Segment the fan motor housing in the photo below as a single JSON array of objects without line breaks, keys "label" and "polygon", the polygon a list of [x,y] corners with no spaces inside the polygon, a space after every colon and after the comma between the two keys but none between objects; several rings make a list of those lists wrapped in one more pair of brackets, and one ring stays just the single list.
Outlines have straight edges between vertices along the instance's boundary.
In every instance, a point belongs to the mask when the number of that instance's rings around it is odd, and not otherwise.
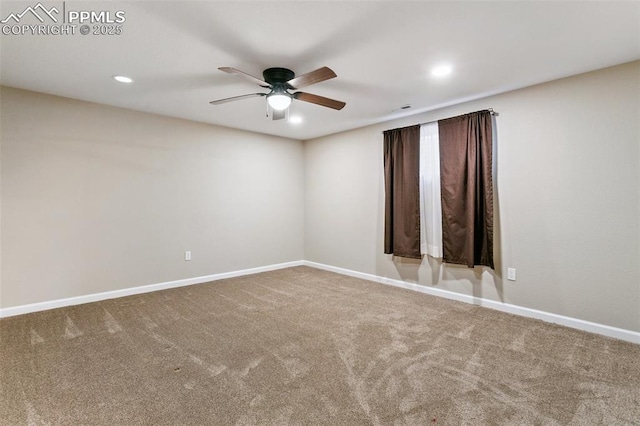
[{"label": "fan motor housing", "polygon": [[288,69],[275,67],[277,68],[270,68],[263,71],[264,80],[268,83],[272,85],[279,84],[283,84],[287,82],[295,77],[295,73]]}]

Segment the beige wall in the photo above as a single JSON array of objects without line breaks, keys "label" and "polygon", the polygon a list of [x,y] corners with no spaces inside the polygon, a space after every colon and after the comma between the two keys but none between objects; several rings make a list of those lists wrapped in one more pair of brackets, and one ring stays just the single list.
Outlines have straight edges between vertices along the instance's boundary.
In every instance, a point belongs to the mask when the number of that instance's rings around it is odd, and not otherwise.
[{"label": "beige wall", "polygon": [[[305,142],[305,259],[311,261],[420,284],[635,331],[640,331],[640,62],[635,62],[414,116]],[[383,254],[383,185],[382,130],[444,118],[484,108],[493,108],[501,114],[496,118],[498,138],[497,158],[496,273],[483,269],[444,265],[431,259],[419,261],[396,259]],[[517,282],[506,281],[506,267],[517,267]]]},{"label": "beige wall", "polygon": [[[141,113],[8,88],[1,89],[2,278],[0,289],[0,307],[9,307],[298,260],[303,259],[303,146],[302,142]],[[184,261],[184,250],[192,250],[193,261]]]},{"label": "beige wall", "polygon": [[[1,102],[0,307],[9,307],[303,259],[420,284],[640,332],[640,61],[303,143],[2,87]],[[427,258],[421,262],[393,258],[383,254],[383,217],[382,130],[429,121],[489,107],[498,110],[496,272],[445,265]],[[517,267],[518,281],[502,280],[506,267]],[[193,261],[184,262],[184,250],[193,251]]]}]

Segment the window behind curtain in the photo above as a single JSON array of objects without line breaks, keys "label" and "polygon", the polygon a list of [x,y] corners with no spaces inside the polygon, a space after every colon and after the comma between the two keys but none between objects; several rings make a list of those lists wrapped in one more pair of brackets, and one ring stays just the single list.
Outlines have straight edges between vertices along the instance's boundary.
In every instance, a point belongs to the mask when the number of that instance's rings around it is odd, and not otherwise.
[{"label": "window behind curtain", "polygon": [[385,201],[385,252],[405,257],[418,258],[425,254],[437,258],[442,258],[444,263],[463,264],[469,266],[482,265],[494,268],[493,251],[493,150],[492,119],[489,111],[481,111],[422,125],[384,131]]},{"label": "window behind curtain", "polygon": [[440,176],[439,132],[437,122],[422,124],[420,131],[420,193],[421,245],[421,254],[437,258],[442,258],[442,220]]}]

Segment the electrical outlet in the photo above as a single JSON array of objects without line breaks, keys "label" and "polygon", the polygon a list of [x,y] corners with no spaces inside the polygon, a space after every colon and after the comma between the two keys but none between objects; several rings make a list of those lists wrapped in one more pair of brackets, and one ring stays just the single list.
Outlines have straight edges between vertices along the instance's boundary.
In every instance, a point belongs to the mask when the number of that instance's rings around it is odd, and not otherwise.
[{"label": "electrical outlet", "polygon": [[516,269],[514,268],[508,268],[507,271],[507,279],[512,281],[516,281]]},{"label": "electrical outlet", "polygon": [[185,251],[185,261],[190,261],[191,259],[191,251]]}]

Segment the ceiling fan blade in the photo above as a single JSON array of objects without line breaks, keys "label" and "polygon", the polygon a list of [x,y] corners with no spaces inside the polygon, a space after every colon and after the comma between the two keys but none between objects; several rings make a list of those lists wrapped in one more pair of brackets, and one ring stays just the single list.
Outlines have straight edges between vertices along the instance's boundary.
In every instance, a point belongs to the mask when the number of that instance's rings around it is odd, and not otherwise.
[{"label": "ceiling fan blade", "polygon": [[294,89],[298,89],[336,77],[337,76],[334,71],[329,68],[325,66],[316,70],[291,79],[287,83],[290,87]]},{"label": "ceiling fan blade", "polygon": [[293,95],[295,99],[319,105],[338,110],[341,110],[347,103],[340,101],[308,93],[302,92],[295,92]]},{"label": "ceiling fan blade", "polygon": [[234,101],[258,96],[262,97],[267,95],[264,93],[251,93],[253,94],[249,94],[232,97],[216,100],[208,102],[213,105],[216,105]]},{"label": "ceiling fan blade", "polygon": [[256,77],[234,68],[230,67],[219,67],[218,69],[225,72],[232,74],[238,75],[261,86],[266,88],[271,87],[268,83]]},{"label": "ceiling fan blade", "polygon": [[272,110],[272,120],[280,120],[285,118],[286,114],[286,110]]}]

